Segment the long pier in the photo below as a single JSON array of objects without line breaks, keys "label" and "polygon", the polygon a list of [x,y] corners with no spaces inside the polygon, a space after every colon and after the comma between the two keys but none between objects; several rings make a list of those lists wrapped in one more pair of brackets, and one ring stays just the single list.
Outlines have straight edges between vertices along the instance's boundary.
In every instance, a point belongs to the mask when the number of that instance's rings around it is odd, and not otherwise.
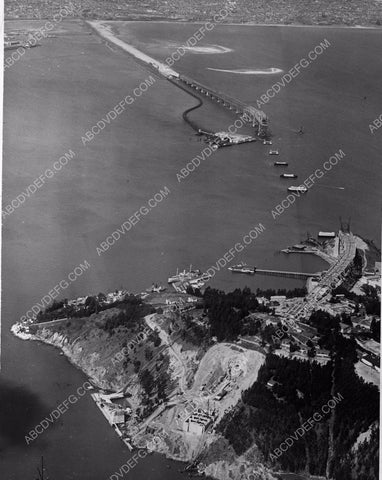
[{"label": "long pier", "polygon": [[271,270],[254,268],[254,273],[257,274],[267,275],[272,276],[276,276],[289,278],[300,279],[307,279],[311,277],[319,277],[321,273],[311,273],[297,272],[293,272],[277,270]]}]

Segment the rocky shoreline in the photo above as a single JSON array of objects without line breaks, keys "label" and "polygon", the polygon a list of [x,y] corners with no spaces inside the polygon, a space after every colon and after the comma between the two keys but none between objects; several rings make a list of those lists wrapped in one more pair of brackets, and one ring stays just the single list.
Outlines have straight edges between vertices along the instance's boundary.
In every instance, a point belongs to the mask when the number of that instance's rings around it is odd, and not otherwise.
[{"label": "rocky shoreline", "polygon": [[[64,333],[54,332],[47,327],[40,324],[40,328],[34,334],[29,331],[31,324],[19,322],[12,326],[11,331],[15,336],[22,340],[38,341],[59,349],[72,365],[81,370],[89,379],[96,391],[116,391],[115,385],[102,378],[104,372],[101,368],[95,369],[90,361],[86,362],[83,359],[83,347],[76,342],[71,345],[69,339]],[[192,472],[202,475],[206,475],[217,480],[232,480],[232,474],[235,478],[240,475],[243,469],[249,474],[256,473],[263,480],[277,480],[273,473],[260,463],[253,464],[244,457],[236,457],[235,453],[231,451],[225,460],[211,458],[208,465],[201,463],[192,468]],[[169,447],[160,434],[153,438],[159,438],[159,441],[151,441],[142,445],[142,436],[138,435],[127,441],[119,428],[112,427],[121,439],[130,450],[134,448],[144,448],[150,452],[155,452],[164,455],[167,459],[187,463],[191,460],[183,449],[176,451]],[[110,420],[105,413],[105,409],[97,394],[92,394],[93,399],[110,424]],[[179,439],[170,436],[169,440],[172,445],[177,445]]]},{"label": "rocky shoreline", "polygon": [[74,351],[68,347],[68,340],[65,335],[55,332],[53,333],[46,328],[43,328],[42,335],[33,334],[25,331],[26,326],[22,322],[18,322],[11,327],[11,332],[18,338],[22,340],[38,341],[56,348],[60,350],[62,353],[72,365],[82,371],[88,378],[94,387],[108,390],[112,390],[112,386],[108,384],[104,381],[89,368],[86,368],[86,365],[79,363]]}]

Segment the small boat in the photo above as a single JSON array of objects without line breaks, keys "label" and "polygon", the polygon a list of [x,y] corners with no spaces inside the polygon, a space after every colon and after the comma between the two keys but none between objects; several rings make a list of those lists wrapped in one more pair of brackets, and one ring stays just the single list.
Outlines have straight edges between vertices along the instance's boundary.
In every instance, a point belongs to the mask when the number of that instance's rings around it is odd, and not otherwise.
[{"label": "small boat", "polygon": [[278,150],[270,150],[269,153],[269,155],[279,155],[279,154]]},{"label": "small boat", "polygon": [[297,175],[292,173],[284,173],[279,176],[282,178],[297,178]]},{"label": "small boat", "polygon": [[256,268],[250,267],[246,264],[242,262],[237,265],[233,265],[227,269],[235,273],[241,273],[253,275]]},{"label": "small boat", "polygon": [[291,192],[306,193],[307,193],[308,190],[307,187],[303,186],[289,186],[287,190]]},{"label": "small boat", "polygon": [[280,162],[278,161],[273,163],[275,164],[273,165],[278,166],[288,166],[288,163],[286,162],[281,162],[283,161]]},{"label": "small boat", "polygon": [[272,145],[272,141],[270,140],[264,140],[263,143],[265,145]]},{"label": "small boat", "polygon": [[166,287],[160,286],[162,285],[153,284],[151,288],[146,289],[146,292],[149,293],[160,293],[166,290]]}]

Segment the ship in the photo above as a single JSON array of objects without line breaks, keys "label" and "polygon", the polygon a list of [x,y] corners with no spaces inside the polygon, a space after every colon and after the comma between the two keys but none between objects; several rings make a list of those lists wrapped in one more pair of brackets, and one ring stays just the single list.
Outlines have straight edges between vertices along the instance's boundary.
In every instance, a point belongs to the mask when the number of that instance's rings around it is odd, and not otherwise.
[{"label": "ship", "polygon": [[288,163],[286,162],[281,161],[278,161],[274,162],[274,165],[277,166],[288,166]]},{"label": "ship", "polygon": [[291,192],[307,193],[308,190],[307,187],[303,186],[289,186],[287,190]]},{"label": "ship", "polygon": [[306,245],[302,244],[298,244],[291,246],[281,250],[281,252],[286,253],[311,253],[311,251],[306,249]]},{"label": "ship", "polygon": [[5,41],[4,44],[4,50],[11,50],[16,49],[20,47],[23,47],[23,44],[19,41]]},{"label": "ship", "polygon": [[32,48],[38,46],[40,46],[40,44],[33,44],[29,41],[22,42],[18,40],[13,40],[9,41],[5,41],[4,44],[4,50],[12,50],[20,48]]},{"label": "ship", "polygon": [[253,275],[255,272],[255,268],[251,267],[250,267],[246,264],[243,262],[228,268],[231,271],[235,273],[243,273]]},{"label": "ship", "polygon": [[279,176],[282,178],[297,178],[297,175],[292,173],[284,173]]},{"label": "ship", "polygon": [[183,270],[183,272],[178,272],[178,268],[175,275],[168,278],[168,282],[169,284],[179,282],[183,283],[192,280],[196,279],[202,276],[202,274],[201,270],[197,269],[198,270],[192,270],[192,266],[190,265],[189,271]]},{"label": "ship", "polygon": [[269,155],[279,155],[279,154],[278,150],[270,150],[269,153]]}]

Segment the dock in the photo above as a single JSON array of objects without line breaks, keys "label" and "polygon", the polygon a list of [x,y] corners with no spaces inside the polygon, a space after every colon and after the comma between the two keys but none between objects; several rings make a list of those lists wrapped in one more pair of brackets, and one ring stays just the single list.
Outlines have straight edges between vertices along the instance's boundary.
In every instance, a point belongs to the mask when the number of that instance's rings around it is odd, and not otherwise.
[{"label": "dock", "polygon": [[267,275],[272,276],[276,276],[288,278],[301,279],[305,280],[312,277],[316,277],[317,278],[321,276],[320,272],[316,273],[293,272],[288,271],[274,270],[262,269],[254,268],[254,273],[257,274]]},{"label": "dock", "polygon": [[[263,275],[276,276],[288,278],[301,279],[305,280],[312,277],[317,278],[321,278],[321,272],[314,273],[296,272],[285,271],[277,270],[264,269],[260,269],[256,267],[253,267],[253,274],[259,274]],[[247,274],[251,272],[247,271],[242,271],[238,270],[234,273],[240,273]],[[249,269],[252,267],[248,267],[248,271]]]},{"label": "dock", "polygon": [[[90,394],[96,405],[104,416],[106,420],[107,420],[109,424],[114,430],[118,436],[124,443],[128,448],[131,452],[133,449],[133,447],[129,441],[124,435],[123,433],[117,425],[111,421],[110,415],[108,415],[107,410],[107,406],[104,401],[103,402],[99,392],[95,392]],[[116,398],[120,398],[120,394],[115,394],[114,397]]]}]

